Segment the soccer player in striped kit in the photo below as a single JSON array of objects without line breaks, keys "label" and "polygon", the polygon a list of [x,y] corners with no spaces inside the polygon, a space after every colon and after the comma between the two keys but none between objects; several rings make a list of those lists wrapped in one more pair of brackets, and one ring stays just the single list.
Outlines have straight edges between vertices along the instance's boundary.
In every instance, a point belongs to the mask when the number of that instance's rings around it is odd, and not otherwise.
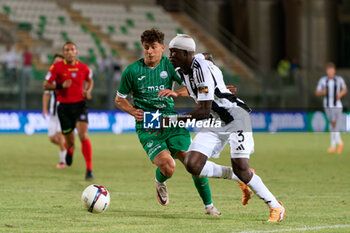
[{"label": "soccer player in striped kit", "polygon": [[180,115],[171,115],[166,117],[171,122],[181,121],[214,119],[221,122],[222,127],[216,127],[203,128],[197,133],[188,150],[184,163],[188,171],[193,175],[208,177],[215,177],[221,174],[222,170],[216,164],[208,162],[208,158],[218,158],[225,145],[229,142],[231,149],[231,161],[234,174],[254,191],[256,195],[262,199],[268,206],[270,210],[269,222],[279,222],[285,217],[285,209],[282,205],[268,189],[264,184],[259,176],[249,169],[249,160],[250,156],[254,151],[254,143],[249,114],[251,110],[245,103],[230,92],[225,85],[222,74],[219,68],[210,61],[194,57],[196,46],[194,41],[189,35],[183,34],[179,34],[169,42],[170,56],[170,60],[173,65],[184,82],[186,88],[183,88],[176,91],[166,90],[159,91],[159,96],[180,97],[178,96],[192,97],[197,104],[196,109],[188,113]]},{"label": "soccer player in striped kit", "polygon": [[[60,163],[55,167],[60,168],[65,168],[66,166],[65,156],[67,151],[65,147],[65,141],[64,137],[61,132],[61,128],[57,113],[57,107],[58,103],[56,97],[56,93],[53,89],[52,91],[45,90],[43,94],[42,105],[42,112],[44,119],[49,114],[50,114],[50,118],[48,130],[48,134],[49,138],[52,143],[57,145],[60,149],[59,154]],[[63,56],[59,54],[55,54],[53,63],[55,63],[63,60],[64,58]]]},{"label": "soccer player in striped kit", "polygon": [[[151,133],[143,127],[143,122],[144,112],[155,112],[164,116],[172,114],[177,114],[174,109],[174,100],[171,98],[158,97],[158,90],[171,89],[174,82],[182,83],[181,78],[177,76],[173,67],[168,58],[161,56],[165,48],[164,41],[164,33],[152,28],[143,32],[141,36],[141,41],[145,57],[138,60],[129,66],[124,70],[115,101],[116,107],[136,118],[136,129],[139,139],[151,162],[157,166],[155,175],[156,195],[159,203],[164,206],[168,204],[169,200],[166,182],[173,174],[175,170],[175,158],[179,159],[183,164],[189,145],[191,144],[191,136],[186,128],[175,127],[162,130],[157,133]],[[199,194],[205,206],[205,213],[217,216],[222,214],[214,207],[211,198],[211,193],[207,177],[192,176],[193,180]],[[232,168],[215,164],[221,169],[220,178],[232,179],[233,175]],[[241,187],[244,197],[242,203],[247,204],[250,197],[250,193],[248,188],[244,183]],[[132,93],[134,105],[130,104],[126,97]]]},{"label": "soccer player in striped kit", "polygon": [[341,154],[343,149],[344,143],[341,138],[339,130],[339,121],[341,117],[343,108],[342,104],[341,99],[347,92],[347,87],[342,77],[336,75],[336,66],[332,63],[328,63],[326,66],[326,75],[320,78],[315,92],[316,96],[323,96],[323,106],[328,119],[331,124],[331,143],[328,149],[328,153],[336,153]]}]

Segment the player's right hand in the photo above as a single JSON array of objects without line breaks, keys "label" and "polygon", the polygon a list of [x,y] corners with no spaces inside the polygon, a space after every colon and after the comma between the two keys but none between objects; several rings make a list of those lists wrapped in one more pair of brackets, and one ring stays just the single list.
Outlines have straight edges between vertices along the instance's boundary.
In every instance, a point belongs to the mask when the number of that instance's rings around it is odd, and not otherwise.
[{"label": "player's right hand", "polygon": [[143,121],[143,110],[141,109],[135,109],[132,115],[134,116],[137,121]]},{"label": "player's right hand", "polygon": [[158,96],[161,97],[177,97],[178,95],[176,92],[169,89],[163,89],[165,90],[161,90],[158,92]]},{"label": "player's right hand", "polygon": [[231,85],[226,85],[226,88],[233,94],[235,94],[237,92],[237,88],[235,86]]},{"label": "player's right hand", "polygon": [[68,79],[64,81],[62,85],[63,88],[69,88],[70,87],[72,83],[72,79]]},{"label": "player's right hand", "polygon": [[43,109],[42,114],[44,119],[46,119],[46,115],[48,115],[48,110],[47,109]]}]

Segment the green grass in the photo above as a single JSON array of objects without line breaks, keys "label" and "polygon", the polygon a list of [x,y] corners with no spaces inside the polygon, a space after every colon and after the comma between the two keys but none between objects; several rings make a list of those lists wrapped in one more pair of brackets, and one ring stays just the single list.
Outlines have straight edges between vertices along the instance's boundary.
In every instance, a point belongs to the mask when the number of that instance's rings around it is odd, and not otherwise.
[{"label": "green grass", "polygon": [[[201,201],[195,189],[190,176],[178,160],[175,175],[167,182],[171,201],[167,207],[160,206],[155,198],[154,181],[155,166],[151,164],[141,147],[135,134],[114,135],[110,134],[90,134],[94,155],[95,183],[103,185],[111,192],[111,204],[105,213],[96,215],[83,210],[80,200],[81,192],[91,183],[84,181],[84,162],[78,141],[72,167],[57,170],[55,166],[58,161],[58,152],[56,147],[50,144],[46,135],[27,136],[23,135],[0,135],[0,232],[208,232],[273,231],[280,232],[287,229],[297,229],[293,232],[301,232],[300,227],[310,232],[350,232],[350,148],[350,134],[342,134],[345,145],[343,155],[330,155],[326,153],[329,142],[329,134],[278,133],[280,134],[255,134],[255,152],[251,157],[251,164],[267,186],[285,206],[287,215],[283,222],[275,224],[267,223],[268,207],[254,195],[248,206],[242,206],[240,201],[241,193],[237,185],[233,181],[214,179],[210,180],[214,204],[224,214],[219,217],[205,215]],[[214,162],[230,166],[229,148],[226,147],[220,158]],[[308,229],[314,227],[339,225],[343,228]]]}]

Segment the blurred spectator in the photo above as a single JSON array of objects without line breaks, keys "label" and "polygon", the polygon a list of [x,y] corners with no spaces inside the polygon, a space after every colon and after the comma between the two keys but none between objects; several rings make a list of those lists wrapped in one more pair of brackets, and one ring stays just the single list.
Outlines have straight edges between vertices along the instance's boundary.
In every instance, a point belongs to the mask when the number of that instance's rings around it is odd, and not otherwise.
[{"label": "blurred spectator", "polygon": [[113,68],[113,80],[114,86],[117,86],[119,83],[121,79],[121,72],[122,68],[121,61],[119,58],[115,57],[114,57],[112,62]]},{"label": "blurred spectator", "polygon": [[289,83],[290,76],[291,64],[291,63],[288,58],[287,59],[286,57],[279,61],[277,68],[278,74],[279,76],[282,80],[283,84],[285,84]]},{"label": "blurred spectator", "polygon": [[29,83],[32,78],[32,57],[33,57],[30,51],[29,51],[27,46],[25,46],[24,49],[22,56],[23,63],[22,72],[22,77],[25,83],[29,84]]},{"label": "blurred spectator", "polygon": [[18,60],[18,58],[17,54],[13,51],[11,50],[11,46],[7,46],[6,48],[6,52],[3,56],[1,62],[3,66],[3,70],[5,79],[5,83],[8,84],[12,85],[16,83],[17,81],[16,68],[16,64]]},{"label": "blurred spectator", "polygon": [[112,67],[112,63],[111,59],[109,59],[104,53],[98,60],[97,62],[98,66],[98,71],[102,73],[104,73],[110,71],[111,67]]},{"label": "blurred spectator", "polygon": [[290,69],[291,73],[295,72],[295,71],[299,70],[300,66],[298,60],[296,58],[292,58],[292,59],[290,63]]},{"label": "blurred spectator", "polygon": [[296,58],[292,58],[291,62],[290,63],[291,65],[290,66],[291,82],[298,85],[300,88],[301,83],[300,82],[301,80],[299,79],[299,75],[298,71],[299,73],[300,66],[297,59]]}]

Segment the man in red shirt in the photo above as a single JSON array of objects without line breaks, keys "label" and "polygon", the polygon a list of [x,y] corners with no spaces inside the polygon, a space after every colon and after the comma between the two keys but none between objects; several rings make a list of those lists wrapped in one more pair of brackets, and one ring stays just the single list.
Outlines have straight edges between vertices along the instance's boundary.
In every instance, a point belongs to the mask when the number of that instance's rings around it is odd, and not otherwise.
[{"label": "man in red shirt", "polygon": [[61,124],[62,132],[65,138],[68,148],[66,156],[66,163],[69,167],[72,163],[74,144],[74,129],[77,128],[78,133],[82,146],[82,152],[84,156],[86,164],[86,180],[93,180],[92,163],[92,149],[90,141],[88,137],[88,121],[87,108],[85,99],[91,99],[91,93],[93,86],[92,72],[87,65],[84,64],[77,60],[77,46],[72,42],[66,42],[63,47],[63,55],[65,59],[52,65],[46,78],[44,85],[44,90],[56,90],[57,94],[57,100],[59,103],[57,110],[58,116]]}]

